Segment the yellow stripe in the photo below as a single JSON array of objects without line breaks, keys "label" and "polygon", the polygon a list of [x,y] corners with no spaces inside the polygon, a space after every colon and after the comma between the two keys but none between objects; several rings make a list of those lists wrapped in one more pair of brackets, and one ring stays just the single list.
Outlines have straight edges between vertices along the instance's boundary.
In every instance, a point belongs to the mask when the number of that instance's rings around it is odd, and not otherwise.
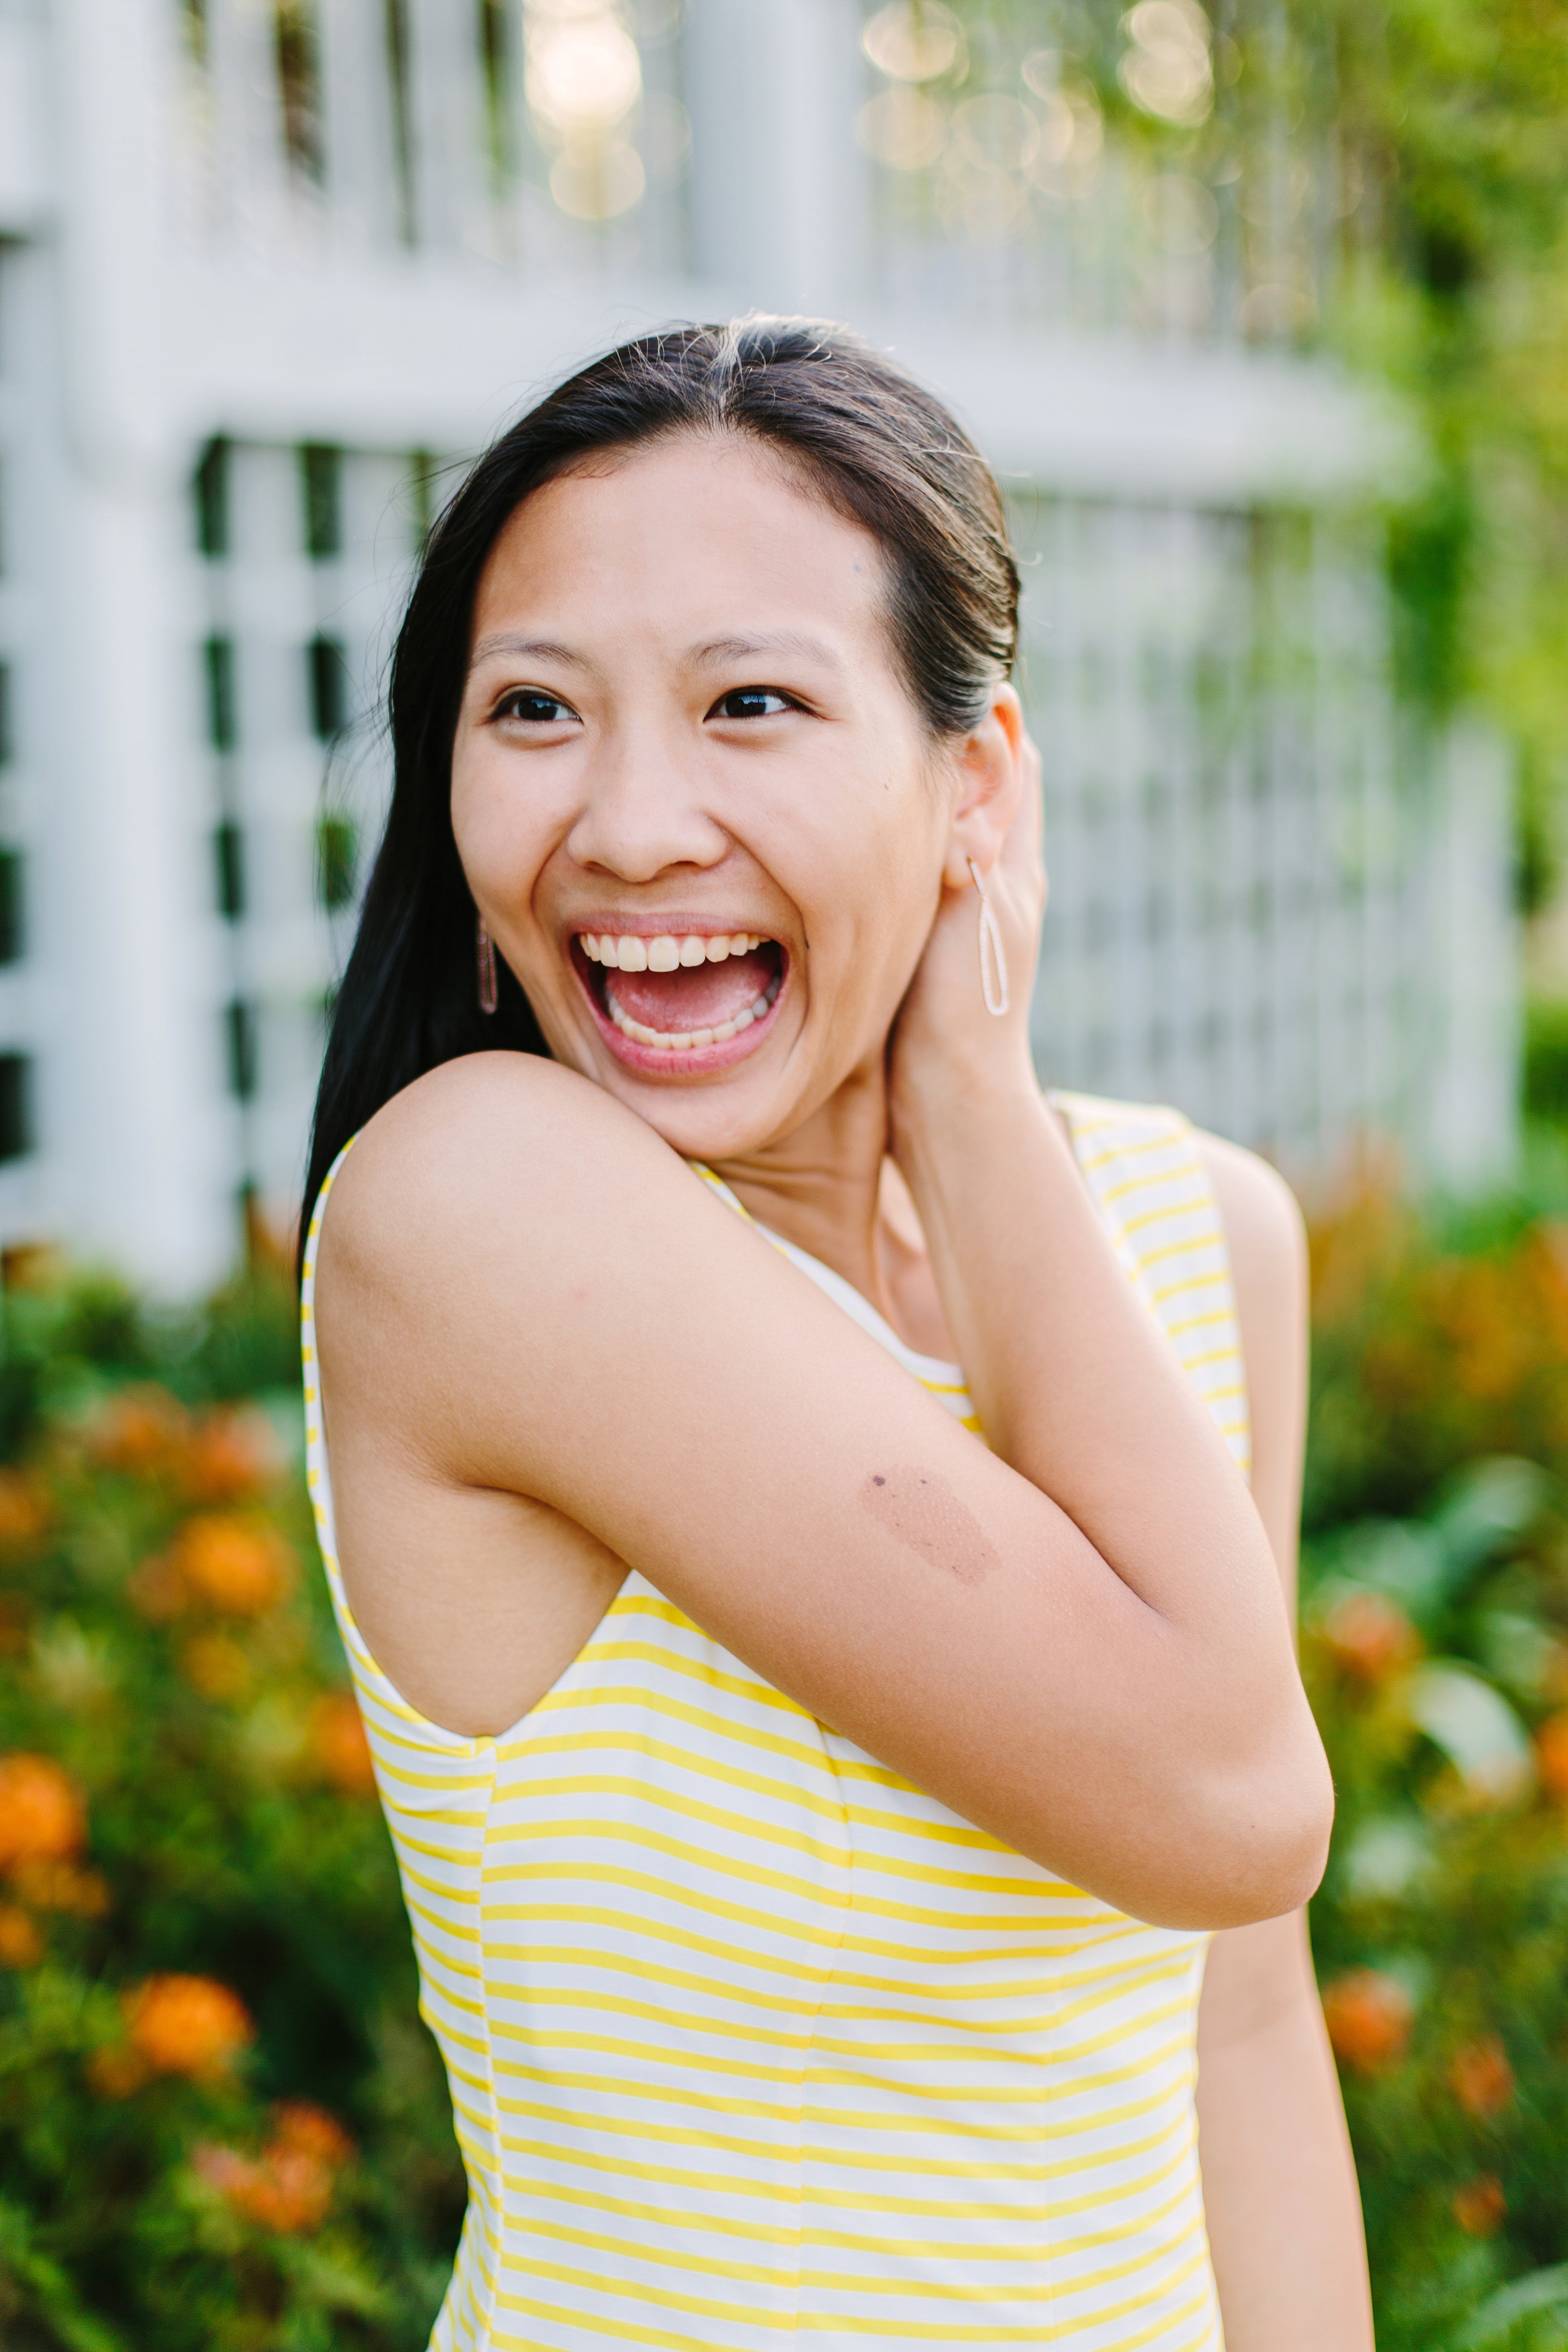
[{"label": "yellow stripe", "polygon": [[[333,1557],[319,1378],[307,1370],[308,1464],[324,1558],[376,1762],[421,1968],[421,2010],[443,2047],[473,2200],[436,2342],[538,2352],[589,2341],[731,2352],[788,2332],[905,2344],[1053,2344],[1092,2332],[1098,2352],[1219,2352],[1194,2153],[1193,2042],[1202,1939],[1133,1922],[948,1815],[896,1772],[824,1734],[807,1711],[731,1658],[672,1603],[632,1577],[556,1687],[507,1735],[474,1741],[433,1727],[400,1699],[357,1633]],[[1223,1241],[1201,1160],[1179,1113],[1063,1101],[1087,1184],[1148,1303],[1228,1438],[1246,1452],[1245,1378]],[[301,1315],[308,1368],[316,1252],[334,1168],[313,1208]],[[920,1381],[980,1434],[961,1381]]]}]

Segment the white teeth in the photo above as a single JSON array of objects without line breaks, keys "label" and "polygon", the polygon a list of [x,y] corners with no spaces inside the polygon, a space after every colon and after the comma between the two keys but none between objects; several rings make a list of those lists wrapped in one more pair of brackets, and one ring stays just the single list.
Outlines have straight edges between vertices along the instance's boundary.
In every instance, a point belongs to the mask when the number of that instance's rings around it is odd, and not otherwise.
[{"label": "white teeth", "polygon": [[681,1052],[726,1042],[765,1016],[779,994],[779,976],[775,975],[765,992],[730,1021],[716,1027],[688,1034],[673,1034],[658,1032],[631,1018],[622,1011],[611,992],[606,990],[606,1004],[612,1019],[622,1033],[639,1042],[660,1050]]},{"label": "white teeth", "polygon": [[764,942],[763,935],[739,933],[731,935],[659,935],[653,937],[580,934],[580,942],[587,958],[611,969],[669,971],[681,967],[695,967],[706,961],[716,962],[758,950]]}]

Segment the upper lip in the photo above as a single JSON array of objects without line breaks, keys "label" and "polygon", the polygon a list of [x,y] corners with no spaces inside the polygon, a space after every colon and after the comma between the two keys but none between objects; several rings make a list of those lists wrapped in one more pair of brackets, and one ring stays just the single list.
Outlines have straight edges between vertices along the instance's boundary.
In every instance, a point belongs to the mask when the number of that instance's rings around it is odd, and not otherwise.
[{"label": "upper lip", "polygon": [[747,919],[726,919],[674,913],[660,916],[591,911],[570,921],[568,936],[574,938],[585,933],[595,936],[657,938],[662,937],[720,937],[744,933],[775,942],[779,935],[765,924]]}]

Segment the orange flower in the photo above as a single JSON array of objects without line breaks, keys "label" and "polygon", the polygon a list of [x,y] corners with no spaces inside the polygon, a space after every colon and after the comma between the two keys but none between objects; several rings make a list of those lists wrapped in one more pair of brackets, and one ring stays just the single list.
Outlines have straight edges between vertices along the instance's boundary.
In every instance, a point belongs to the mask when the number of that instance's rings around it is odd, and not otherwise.
[{"label": "orange flower", "polygon": [[236,1517],[209,1514],[188,1520],[176,1541],[171,1561],[185,1587],[198,1599],[222,1612],[240,1616],[257,1616],[273,1607],[287,1589],[293,1565],[292,1551],[274,1531]]},{"label": "orange flower", "polygon": [[371,1754],[357,1706],[350,1695],[336,1692],[319,1698],[311,1709],[308,1736],[310,1754],[318,1769],[325,1778],[346,1795],[372,1793],[375,1784]]},{"label": "orange flower", "polygon": [[14,1751],[0,1758],[0,1869],[14,1869],[21,1863],[67,1861],[79,1852],[87,1834],[85,1805],[79,1792],[61,1767],[49,1757]]},{"label": "orange flower", "polygon": [[35,1910],[71,1914],[87,1919],[103,1916],[111,1906],[109,1886],[98,1871],[79,1868],[68,1862],[37,1859],[16,1864],[12,1882],[19,1897]]},{"label": "orange flower", "polygon": [[330,2207],[334,2179],[327,2165],[302,2150],[274,2144],[256,2161],[221,2145],[198,2147],[193,2159],[195,2169],[241,2216],[281,2233],[292,2234],[319,2228]]},{"label": "orange flower", "polygon": [[193,1500],[213,1505],[255,1499],[277,1484],[283,1467],[277,1435],[264,1412],[252,1408],[223,1408],[203,1417],[179,1463],[179,1482]]},{"label": "orange flower", "polygon": [[330,2206],[336,2172],[354,2156],[354,2143],[327,2111],[308,2101],[284,2101],[274,2105],[274,2134],[258,2159],[250,2158],[231,2148],[214,2145],[198,2149],[193,2160],[197,2172],[245,2217],[280,2232],[292,2233],[319,2227]]},{"label": "orange flower", "polygon": [[1339,2061],[1363,2074],[1375,2074],[1396,2067],[1406,2055],[1413,2022],[1413,2005],[1403,1986],[1391,1976],[1371,1969],[1357,1969],[1341,1976],[1322,1990],[1322,2007],[1331,2042]]},{"label": "orange flower", "polygon": [[232,1990],[211,1979],[178,1974],[159,1974],[121,1996],[131,2046],[153,2070],[206,2080],[225,2074],[255,2035],[249,2014]]},{"label": "orange flower", "polygon": [[353,2141],[329,2112],[309,2101],[279,2101],[274,2107],[274,2147],[305,2154],[330,2169],[341,2168],[356,2154]]},{"label": "orange flower", "polygon": [[1537,1729],[1535,1740],[1542,1783],[1547,1793],[1560,1801],[1568,1801],[1568,1712],[1562,1712],[1551,1717]]},{"label": "orange flower", "polygon": [[1514,2075],[1500,2037],[1490,2035],[1458,2051],[1450,2067],[1450,2081],[1458,2103],[1470,2116],[1479,2119],[1493,2117],[1511,2105],[1514,2094]]},{"label": "orange flower", "polygon": [[89,2058],[85,2070],[89,2085],[101,2095],[117,2099],[130,2096],[147,2079],[150,2070],[148,2061],[135,2049],[124,2043],[106,2046],[93,2052]]},{"label": "orange flower", "polygon": [[52,1515],[48,1497],[26,1474],[12,1469],[0,1470],[0,1552],[22,1551],[33,1544],[47,1530]]},{"label": "orange flower", "polygon": [[1471,2235],[1484,2237],[1495,2234],[1506,2218],[1506,2201],[1500,2183],[1494,2175],[1480,2175],[1459,2189],[1453,2199],[1453,2210],[1460,2227]]},{"label": "orange flower", "polygon": [[215,1702],[226,1702],[245,1696],[252,1679],[250,1664],[244,1651],[228,1634],[214,1630],[193,1634],[184,1644],[180,1656],[181,1668],[187,1680],[204,1696]]},{"label": "orange flower", "polygon": [[25,1910],[9,1904],[0,1904],[0,1965],[14,1970],[34,1967],[43,1958],[46,1947],[43,1937],[36,1923]]},{"label": "orange flower", "polygon": [[1343,1671],[1375,1685],[1420,1654],[1420,1638],[1406,1614],[1392,1601],[1373,1591],[1351,1593],[1336,1604],[1324,1622],[1323,1636],[1332,1654]]},{"label": "orange flower", "polygon": [[123,1389],[105,1408],[89,1431],[89,1443],[98,1460],[109,1468],[131,1475],[152,1476],[168,1472],[173,1465],[188,1437],[189,1417],[178,1401],[162,1389],[150,1384]]}]

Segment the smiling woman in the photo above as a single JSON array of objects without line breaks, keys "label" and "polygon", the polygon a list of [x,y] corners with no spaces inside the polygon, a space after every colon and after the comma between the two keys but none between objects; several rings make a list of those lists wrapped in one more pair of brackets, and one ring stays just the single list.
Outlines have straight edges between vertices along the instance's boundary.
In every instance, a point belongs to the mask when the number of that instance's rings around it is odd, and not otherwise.
[{"label": "smiling woman", "polygon": [[[757,2347],[807,2330],[827,2343],[1218,2347],[1299,2352],[1368,2343],[1354,2196],[1295,1911],[1321,1869],[1331,1801],[1281,1605],[1300,1471],[1300,1232],[1278,1180],[1168,1113],[1042,1097],[1028,1058],[1027,989],[1044,900],[1036,765],[1009,683],[1018,586],[993,478],[950,415],[842,330],[767,320],[674,331],[612,352],[556,392],[482,458],[434,532],[393,664],[394,802],[335,1019],[319,1100],[303,1270],[308,1411],[320,1541],[402,1865],[429,2017],[446,2057],[472,2203],[437,2346]],[[1201,2030],[1206,2231],[1193,2064]]]}]

